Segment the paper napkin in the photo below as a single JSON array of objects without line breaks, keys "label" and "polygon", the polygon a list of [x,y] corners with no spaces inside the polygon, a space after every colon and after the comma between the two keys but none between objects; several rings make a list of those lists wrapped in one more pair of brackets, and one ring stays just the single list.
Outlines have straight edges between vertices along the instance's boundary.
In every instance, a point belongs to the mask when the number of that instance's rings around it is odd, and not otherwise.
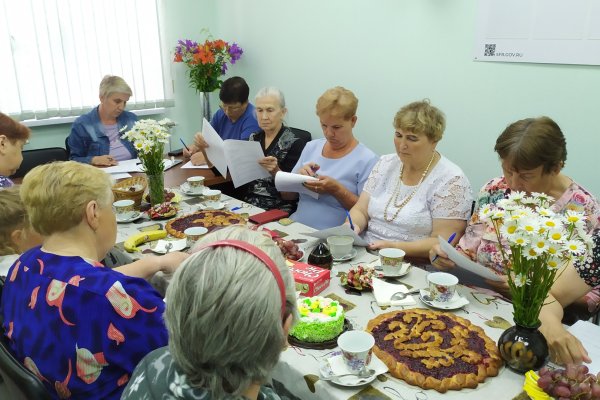
[{"label": "paper napkin", "polygon": [[402,306],[415,305],[416,303],[413,297],[409,295],[405,299],[401,300],[397,300],[391,301],[391,297],[394,293],[401,292],[409,292],[405,285],[399,284],[394,284],[388,283],[382,280],[377,278],[372,279],[373,292],[378,305],[383,306]]}]

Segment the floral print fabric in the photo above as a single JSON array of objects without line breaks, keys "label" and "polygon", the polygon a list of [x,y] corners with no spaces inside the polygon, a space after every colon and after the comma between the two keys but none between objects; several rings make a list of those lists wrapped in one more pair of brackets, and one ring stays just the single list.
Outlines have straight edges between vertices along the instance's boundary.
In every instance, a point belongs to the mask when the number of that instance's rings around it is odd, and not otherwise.
[{"label": "floral print fabric", "polygon": [[137,363],[149,352],[167,344],[168,336],[162,318],[164,302],[145,280],[127,276],[105,267],[101,263],[87,261],[80,257],[58,255],[44,252],[38,246],[23,254],[9,270],[3,292],[0,312],[3,318],[3,329],[13,354],[19,360],[43,382],[53,398],[118,399]]},{"label": "floral print fabric", "polygon": [[0,188],[4,188],[13,186],[13,182],[7,177],[2,175],[0,175]]},{"label": "floral print fabric", "polygon": [[[201,388],[195,388],[190,386],[187,381],[186,375],[181,373],[178,369],[167,347],[156,350],[147,355],[140,363],[135,370],[129,383],[123,393],[122,400],[173,400],[177,399],[192,400],[210,400],[213,398],[208,390]],[[280,400],[280,398],[272,389],[263,386],[260,390],[257,400]]]}]

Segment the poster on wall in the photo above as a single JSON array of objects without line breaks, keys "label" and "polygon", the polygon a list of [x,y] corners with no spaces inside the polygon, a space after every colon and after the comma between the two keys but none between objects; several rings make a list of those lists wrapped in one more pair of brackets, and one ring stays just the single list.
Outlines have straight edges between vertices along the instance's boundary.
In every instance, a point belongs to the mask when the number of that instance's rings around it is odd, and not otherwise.
[{"label": "poster on wall", "polygon": [[477,21],[474,55],[476,61],[546,63],[600,65],[600,0],[478,0]]}]

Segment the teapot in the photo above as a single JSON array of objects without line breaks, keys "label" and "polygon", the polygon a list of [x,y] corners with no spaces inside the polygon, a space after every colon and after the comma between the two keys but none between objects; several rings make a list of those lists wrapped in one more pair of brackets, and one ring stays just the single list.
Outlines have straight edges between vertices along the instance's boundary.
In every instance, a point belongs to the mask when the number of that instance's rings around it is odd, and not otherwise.
[{"label": "teapot", "polygon": [[333,262],[333,258],[331,253],[328,247],[325,243],[321,242],[312,250],[308,257],[307,262],[312,265],[326,269],[331,269]]}]

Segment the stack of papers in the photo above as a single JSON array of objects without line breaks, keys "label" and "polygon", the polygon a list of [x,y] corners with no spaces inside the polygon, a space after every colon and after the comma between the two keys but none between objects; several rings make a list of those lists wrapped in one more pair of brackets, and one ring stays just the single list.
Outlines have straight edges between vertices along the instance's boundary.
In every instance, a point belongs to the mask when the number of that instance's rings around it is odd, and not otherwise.
[{"label": "stack of papers", "polygon": [[[139,158],[135,159],[120,161],[118,165],[104,168],[102,170],[110,174],[114,174],[123,175],[129,173],[130,172],[143,172],[143,168]],[[164,159],[163,161],[164,169],[165,171],[181,162],[180,160]]]},{"label": "stack of papers", "polygon": [[580,340],[592,361],[588,366],[590,372],[595,374],[600,372],[600,344],[598,340],[600,336],[600,326],[599,326],[587,321],[580,320],[567,329],[570,333]]}]

